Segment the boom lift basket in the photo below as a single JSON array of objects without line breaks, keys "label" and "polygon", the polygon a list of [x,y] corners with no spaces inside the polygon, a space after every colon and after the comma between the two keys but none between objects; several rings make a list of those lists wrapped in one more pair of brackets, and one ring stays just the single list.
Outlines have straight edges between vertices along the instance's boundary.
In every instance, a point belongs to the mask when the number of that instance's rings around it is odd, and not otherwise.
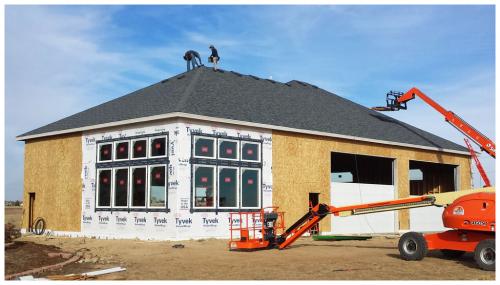
[{"label": "boom lift basket", "polygon": [[236,212],[230,213],[230,235],[229,246],[230,250],[248,250],[268,248],[272,248],[276,243],[276,237],[282,234],[285,229],[284,216],[284,212],[277,212],[278,207],[267,207],[255,212]]},{"label": "boom lift basket", "polygon": [[380,107],[375,107],[371,108],[372,110],[381,111],[393,111],[406,110],[407,108],[406,102],[399,102],[398,99],[404,94],[403,92],[395,91],[389,91],[386,95],[386,106]]}]

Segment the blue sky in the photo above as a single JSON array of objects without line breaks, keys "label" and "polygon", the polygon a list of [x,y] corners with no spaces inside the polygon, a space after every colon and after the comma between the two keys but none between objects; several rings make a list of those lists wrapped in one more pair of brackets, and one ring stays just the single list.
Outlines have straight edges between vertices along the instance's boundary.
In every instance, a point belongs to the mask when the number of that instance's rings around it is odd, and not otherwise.
[{"label": "blue sky", "polygon": [[[368,107],[384,104],[385,93],[390,90],[405,91],[415,85],[441,104],[459,114],[482,132],[494,139],[495,93],[495,6],[333,6],[7,6],[5,11],[6,93],[6,199],[22,198],[23,164],[23,142],[15,142],[15,136],[185,71],[184,51],[190,49],[199,50],[205,63],[209,53],[208,45],[213,44],[219,49],[221,68],[285,82],[295,79],[311,83]],[[463,145],[463,137],[428,106],[416,100],[409,104],[409,110],[389,115]],[[480,157],[490,177],[494,182],[494,160],[484,154]],[[481,185],[476,174],[475,186]]]}]

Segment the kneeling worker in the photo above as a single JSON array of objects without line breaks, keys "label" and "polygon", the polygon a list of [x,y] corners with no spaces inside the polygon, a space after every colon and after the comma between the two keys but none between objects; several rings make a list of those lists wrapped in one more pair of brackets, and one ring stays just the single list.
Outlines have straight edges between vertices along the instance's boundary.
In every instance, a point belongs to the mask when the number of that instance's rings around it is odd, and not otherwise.
[{"label": "kneeling worker", "polygon": [[[187,71],[191,70],[190,69],[190,62],[191,64],[193,69],[202,65],[201,58],[198,52],[197,52],[193,50],[188,50],[185,54],[183,58],[187,61]],[[199,63],[195,60],[198,59],[199,61]]]}]

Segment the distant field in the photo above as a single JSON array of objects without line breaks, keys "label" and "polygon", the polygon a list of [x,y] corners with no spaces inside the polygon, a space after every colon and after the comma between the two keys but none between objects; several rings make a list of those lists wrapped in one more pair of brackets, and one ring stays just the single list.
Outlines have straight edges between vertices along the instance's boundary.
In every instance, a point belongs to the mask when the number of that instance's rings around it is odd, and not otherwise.
[{"label": "distant field", "polygon": [[12,206],[6,206],[5,209],[5,224],[9,223],[13,224],[18,228],[22,227],[21,226],[22,216],[22,211],[23,211],[22,207]]}]

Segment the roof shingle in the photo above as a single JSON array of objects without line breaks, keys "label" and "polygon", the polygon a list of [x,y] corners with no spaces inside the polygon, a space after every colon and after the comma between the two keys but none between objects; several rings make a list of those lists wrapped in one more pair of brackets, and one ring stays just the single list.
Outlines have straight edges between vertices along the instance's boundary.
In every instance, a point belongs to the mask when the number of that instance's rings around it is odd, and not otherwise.
[{"label": "roof shingle", "polygon": [[201,67],[192,71],[180,74],[147,87],[23,134],[19,138],[52,132],[79,128],[114,122],[177,112],[283,127],[328,133],[405,144],[467,152],[466,148],[437,136],[372,110],[310,84],[295,80],[284,83],[222,70],[216,71],[206,67]]}]

